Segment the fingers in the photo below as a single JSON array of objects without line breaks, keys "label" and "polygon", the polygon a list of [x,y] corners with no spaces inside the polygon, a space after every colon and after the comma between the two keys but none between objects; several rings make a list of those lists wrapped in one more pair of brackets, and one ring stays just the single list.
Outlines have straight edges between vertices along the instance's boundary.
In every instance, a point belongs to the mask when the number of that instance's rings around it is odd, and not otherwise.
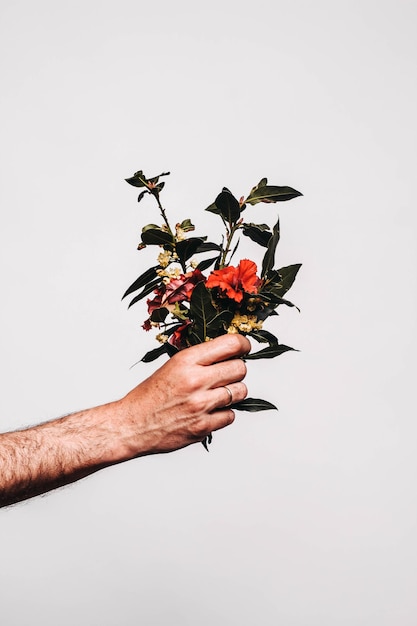
[{"label": "fingers", "polygon": [[215,388],[241,381],[245,378],[247,371],[247,367],[244,361],[240,359],[231,359],[231,360],[215,364],[208,368],[207,368],[210,379],[207,381],[211,388]]},{"label": "fingers", "polygon": [[184,353],[188,358],[193,360],[195,364],[205,365],[209,365],[237,357],[243,356],[249,352],[251,347],[250,342],[243,335],[237,334],[226,334],[205,343],[197,345],[187,349]]},{"label": "fingers", "polygon": [[235,414],[233,410],[229,409],[224,409],[213,414],[213,425],[209,431],[206,436],[211,432],[219,430],[228,426],[233,423],[235,418]]},{"label": "fingers", "polygon": [[226,408],[231,405],[239,402],[246,398],[248,392],[246,385],[242,382],[238,382],[231,384],[225,385],[213,390],[213,400],[215,403],[214,408]]},{"label": "fingers", "polygon": [[224,428],[232,423],[235,418],[235,414],[233,410],[228,408],[229,404],[233,404],[242,401],[247,395],[247,389],[245,384],[241,382],[227,385],[227,386],[230,391],[230,394],[224,386],[212,391],[213,399],[215,403],[213,408],[216,409],[210,415],[209,429],[207,433]]}]

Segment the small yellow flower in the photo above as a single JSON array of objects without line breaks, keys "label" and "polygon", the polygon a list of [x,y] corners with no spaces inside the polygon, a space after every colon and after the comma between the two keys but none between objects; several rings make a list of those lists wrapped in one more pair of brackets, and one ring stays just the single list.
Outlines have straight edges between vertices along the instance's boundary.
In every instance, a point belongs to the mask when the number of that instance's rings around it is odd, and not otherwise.
[{"label": "small yellow flower", "polygon": [[163,268],[167,267],[171,261],[171,255],[170,251],[166,250],[165,250],[158,255],[158,261],[159,265]]},{"label": "small yellow flower", "polygon": [[185,231],[181,228],[179,224],[177,224],[176,227],[176,240],[177,242],[182,241],[185,239]]},{"label": "small yellow flower", "polygon": [[228,329],[228,333],[236,333],[240,331],[244,333],[248,333],[254,330],[261,330],[263,322],[257,320],[256,316],[252,315],[240,315],[238,314],[234,316]]},{"label": "small yellow flower", "polygon": [[156,340],[163,344],[167,342],[169,337],[165,334],[161,333],[157,335],[156,336]]}]

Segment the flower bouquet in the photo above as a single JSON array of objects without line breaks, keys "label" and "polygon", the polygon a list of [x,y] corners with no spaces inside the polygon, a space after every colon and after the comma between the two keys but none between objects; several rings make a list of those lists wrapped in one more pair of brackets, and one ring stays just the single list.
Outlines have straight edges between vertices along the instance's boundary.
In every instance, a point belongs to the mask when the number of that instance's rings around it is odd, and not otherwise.
[{"label": "flower bouquet", "polygon": [[[228,333],[239,333],[247,335],[266,347],[246,356],[245,360],[269,359],[294,349],[278,342],[276,336],[262,328],[267,318],[276,314],[279,305],[292,307],[296,306],[284,297],[292,285],[301,266],[297,264],[274,269],[275,253],[280,236],[279,219],[272,229],[266,224],[258,224],[244,220],[242,216],[248,205],[287,201],[303,194],[290,187],[269,185],[265,177],[245,197],[237,198],[225,187],[206,210],[218,216],[222,222],[223,232],[217,242],[208,242],[206,236],[188,235],[196,229],[189,218],[177,223],[172,228],[160,199],[165,183],[159,179],[168,176],[168,171],[149,179],[140,170],[125,181],[141,190],[138,197],[139,203],[147,195],[151,196],[158,206],[162,223],[150,223],[143,226],[138,251],[150,245],[158,249],[157,263],[141,274],[126,291],[123,297],[136,293],[128,307],[151,295],[147,300],[148,316],[142,326],[146,332],[156,328],[159,346],[143,355],[142,362],[150,362],[164,354],[171,357],[178,351]],[[265,249],[260,274],[254,261],[244,258],[232,265],[240,240],[240,233]],[[232,405],[235,410],[258,411],[277,408],[271,403],[261,399],[248,398]],[[202,443],[207,447],[210,438]],[[202,254],[202,260],[196,260]]]}]

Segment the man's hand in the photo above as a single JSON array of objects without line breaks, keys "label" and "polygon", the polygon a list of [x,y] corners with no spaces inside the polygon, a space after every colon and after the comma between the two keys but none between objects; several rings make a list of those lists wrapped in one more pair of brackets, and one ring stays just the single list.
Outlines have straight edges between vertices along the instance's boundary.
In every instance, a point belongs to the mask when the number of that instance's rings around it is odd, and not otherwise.
[{"label": "man's hand", "polygon": [[248,353],[250,349],[250,342],[240,334],[222,336],[211,341],[181,351],[166,363],[150,377],[135,388],[120,402],[120,430],[122,437],[121,443],[125,448],[124,452],[118,451],[125,459],[140,455],[172,451],[202,440],[211,432],[223,428],[234,421],[234,412],[226,406],[231,404],[229,392],[223,387],[228,386],[232,395],[232,402],[239,402],[247,396],[247,387],[242,381],[246,374],[246,365],[240,357]]},{"label": "man's hand", "polygon": [[227,426],[234,420],[234,412],[229,407],[230,395],[225,386],[231,391],[233,403],[246,398],[247,389],[242,381],[246,373],[246,366],[241,357],[250,350],[250,342],[241,335],[225,335],[209,342],[189,348],[177,354],[121,400],[83,411],[21,431],[0,434],[0,507],[12,504],[77,480],[102,468],[139,456],[171,451],[202,440],[211,432]]}]

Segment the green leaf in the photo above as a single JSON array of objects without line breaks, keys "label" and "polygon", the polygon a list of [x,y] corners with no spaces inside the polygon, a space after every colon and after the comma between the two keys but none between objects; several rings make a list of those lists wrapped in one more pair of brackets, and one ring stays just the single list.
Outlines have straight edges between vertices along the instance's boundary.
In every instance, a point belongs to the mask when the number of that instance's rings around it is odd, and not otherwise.
[{"label": "green leaf", "polygon": [[141,361],[146,363],[154,361],[156,359],[163,354],[166,353],[166,344],[164,344],[148,352],[142,357]]},{"label": "green leaf", "polygon": [[294,264],[289,266],[283,267],[277,270],[280,278],[279,283],[274,286],[274,292],[278,295],[283,296],[291,287],[294,282],[298,272],[302,264]]},{"label": "green leaf", "polygon": [[142,227],[142,233],[143,233],[149,230],[162,230],[160,226],[157,224],[150,223]]},{"label": "green leaf", "polygon": [[262,294],[262,298],[270,303],[275,308],[280,305],[284,305],[295,308],[300,311],[299,307],[298,307],[290,301],[279,296],[275,294],[274,290],[272,288],[269,292],[263,291]]},{"label": "green leaf", "polygon": [[193,327],[190,334],[194,336],[195,343],[203,343],[207,337],[213,338],[219,334],[219,330],[232,319],[233,313],[227,310],[222,311],[219,313],[212,303],[211,296],[203,281],[197,284],[192,293],[190,301],[190,318],[193,322]]},{"label": "green leaf", "polygon": [[241,210],[239,202],[228,189],[224,187],[221,193],[216,197],[215,204],[221,215],[229,224],[235,224],[239,218]]},{"label": "green leaf", "polygon": [[275,261],[275,253],[277,245],[280,237],[280,233],[279,218],[277,222],[273,228],[273,233],[269,240],[266,252],[263,259],[261,276],[264,278],[273,266]]},{"label": "green leaf", "polygon": [[295,351],[295,349],[291,347],[282,344],[275,343],[257,352],[248,354],[250,355],[245,356],[245,360],[255,360],[265,358],[273,358],[282,354],[288,351]]},{"label": "green leaf", "polygon": [[242,401],[232,404],[231,408],[235,410],[239,410],[251,412],[255,412],[267,410],[271,409],[278,410],[275,405],[267,401],[261,399],[253,398],[247,398]]},{"label": "green leaf", "polygon": [[160,283],[161,282],[159,278],[158,279],[146,285],[142,291],[131,301],[128,307],[129,308],[137,302],[157,288]]},{"label": "green leaf", "polygon": [[164,344],[166,351],[166,352],[170,358],[179,352],[179,351],[176,347],[171,344],[167,342],[167,343]]},{"label": "green leaf", "polygon": [[142,187],[146,186],[148,182],[142,170],[139,170],[139,171],[135,173],[133,177],[124,180],[128,183],[133,186],[138,187]]},{"label": "green leaf", "polygon": [[213,213],[219,215],[221,215],[221,211],[220,210],[216,205],[215,203],[210,204],[205,210]]},{"label": "green leaf", "polygon": [[254,205],[260,202],[269,203],[273,203],[290,200],[303,194],[288,186],[279,186],[261,185],[261,183],[267,180],[263,178],[259,185],[252,189],[249,195],[244,202]]},{"label": "green leaf", "polygon": [[268,182],[266,177],[265,177],[261,179],[259,183],[252,188],[250,194],[248,195],[251,195],[259,189],[259,188],[264,187],[267,185],[267,181]]},{"label": "green leaf", "polygon": [[278,344],[278,339],[271,333],[265,330],[257,330],[255,331],[251,331],[248,335],[253,338],[260,343],[268,343],[269,345]]},{"label": "green leaf", "polygon": [[258,311],[256,313],[258,321],[264,321],[270,316],[277,316],[278,314],[275,310],[276,306],[272,306],[266,306],[262,309]]},{"label": "green leaf", "polygon": [[194,226],[189,218],[186,218],[188,219],[182,221],[180,224],[180,228],[185,232],[193,231],[195,230],[195,226]]},{"label": "green leaf", "polygon": [[218,257],[219,256],[216,256],[202,261],[197,265],[197,269],[198,269],[202,272],[206,269],[207,269],[217,261]]},{"label": "green leaf", "polygon": [[268,225],[262,224],[245,223],[242,224],[243,230],[243,234],[248,237],[255,242],[262,246],[267,247],[269,241],[272,235]]},{"label": "green leaf", "polygon": [[181,264],[184,266],[186,261],[193,256],[197,252],[199,248],[205,241],[206,237],[190,237],[192,238],[185,239],[181,241],[176,243],[176,252],[179,258]]},{"label": "green leaf", "polygon": [[163,230],[159,227],[151,227],[154,225],[149,225],[143,229],[141,237],[142,241],[145,245],[174,245],[174,239],[172,235],[168,232]]},{"label": "green leaf", "polygon": [[132,293],[142,287],[157,276],[157,270],[161,267],[158,265],[148,269],[135,280],[126,291],[122,297],[122,300],[128,295]]},{"label": "green leaf", "polygon": [[212,242],[205,242],[201,244],[200,244],[196,251],[196,253],[201,253],[209,251],[217,251],[221,252],[222,249],[221,246]]},{"label": "green leaf", "polygon": [[140,202],[147,193],[148,195],[149,191],[147,190],[145,190],[141,192],[138,197],[137,201]]},{"label": "green leaf", "polygon": [[165,307],[160,307],[162,308],[154,309],[153,311],[150,317],[150,318],[152,322],[163,323],[169,313],[169,310]]}]

